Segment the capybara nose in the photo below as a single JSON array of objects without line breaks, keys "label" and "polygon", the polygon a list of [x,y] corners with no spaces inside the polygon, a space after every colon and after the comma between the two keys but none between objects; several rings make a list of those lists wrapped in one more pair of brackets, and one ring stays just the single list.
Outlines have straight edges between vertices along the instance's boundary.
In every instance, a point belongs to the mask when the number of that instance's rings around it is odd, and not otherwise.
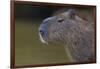
[{"label": "capybara nose", "polygon": [[39,31],[42,36],[45,34],[45,30],[42,29]]}]

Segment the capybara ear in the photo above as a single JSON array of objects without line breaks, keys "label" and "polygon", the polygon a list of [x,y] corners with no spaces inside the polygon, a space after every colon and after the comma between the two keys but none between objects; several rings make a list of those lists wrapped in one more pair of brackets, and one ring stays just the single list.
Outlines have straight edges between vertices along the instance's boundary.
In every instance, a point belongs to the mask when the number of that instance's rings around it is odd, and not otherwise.
[{"label": "capybara ear", "polygon": [[76,13],[75,9],[69,9],[68,11],[68,15],[70,19],[74,19],[76,14]]},{"label": "capybara ear", "polygon": [[70,19],[75,19],[76,11],[75,9],[70,9],[66,12],[62,14]]}]

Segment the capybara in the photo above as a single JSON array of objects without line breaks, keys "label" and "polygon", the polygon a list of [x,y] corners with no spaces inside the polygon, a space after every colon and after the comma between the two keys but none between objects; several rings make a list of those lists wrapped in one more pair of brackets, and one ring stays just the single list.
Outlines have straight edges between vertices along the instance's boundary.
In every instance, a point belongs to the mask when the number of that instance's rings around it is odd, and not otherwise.
[{"label": "capybara", "polygon": [[45,19],[44,19],[39,28],[39,33],[41,41],[44,43],[50,44],[51,43],[60,43],[64,44],[66,52],[66,54],[69,50],[70,54],[70,58],[73,59],[73,63],[74,61],[77,62],[90,62],[94,61],[95,50],[94,43],[94,29],[93,27],[94,23],[92,22],[90,22],[87,20],[82,19],[80,16],[78,16],[75,9],[71,9],[67,10],[67,11],[57,15],[49,17]]}]

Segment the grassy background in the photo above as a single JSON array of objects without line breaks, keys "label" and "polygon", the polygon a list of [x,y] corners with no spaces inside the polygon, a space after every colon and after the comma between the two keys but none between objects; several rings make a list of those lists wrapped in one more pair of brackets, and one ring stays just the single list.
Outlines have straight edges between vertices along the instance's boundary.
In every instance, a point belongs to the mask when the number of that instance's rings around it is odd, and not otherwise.
[{"label": "grassy background", "polygon": [[15,32],[15,63],[16,65],[20,65],[35,64],[46,64],[57,63],[61,63],[68,62],[67,55],[66,55],[64,50],[64,46],[60,45],[46,45],[42,43],[41,42],[38,35],[38,31],[40,20],[28,20],[30,21],[25,20],[21,19],[23,20],[18,19],[17,21],[16,19],[15,25],[16,23]]}]

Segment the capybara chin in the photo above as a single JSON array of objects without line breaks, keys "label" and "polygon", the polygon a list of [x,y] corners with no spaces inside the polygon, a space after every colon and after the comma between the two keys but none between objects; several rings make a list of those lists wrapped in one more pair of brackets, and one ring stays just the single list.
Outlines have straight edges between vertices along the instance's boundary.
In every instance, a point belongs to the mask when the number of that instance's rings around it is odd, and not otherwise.
[{"label": "capybara chin", "polygon": [[95,49],[94,44],[94,34],[93,23],[88,21],[86,21],[80,17],[76,14],[76,10],[72,9],[69,9],[69,10],[65,12],[58,15],[57,15],[50,17],[47,18],[43,20],[43,21],[39,28],[39,32],[40,38],[43,43],[58,43],[56,42],[64,44],[65,46],[66,53],[68,53],[69,50],[70,53],[71,58],[70,56],[70,58],[74,60],[72,61],[79,62],[93,62],[94,60]]}]

